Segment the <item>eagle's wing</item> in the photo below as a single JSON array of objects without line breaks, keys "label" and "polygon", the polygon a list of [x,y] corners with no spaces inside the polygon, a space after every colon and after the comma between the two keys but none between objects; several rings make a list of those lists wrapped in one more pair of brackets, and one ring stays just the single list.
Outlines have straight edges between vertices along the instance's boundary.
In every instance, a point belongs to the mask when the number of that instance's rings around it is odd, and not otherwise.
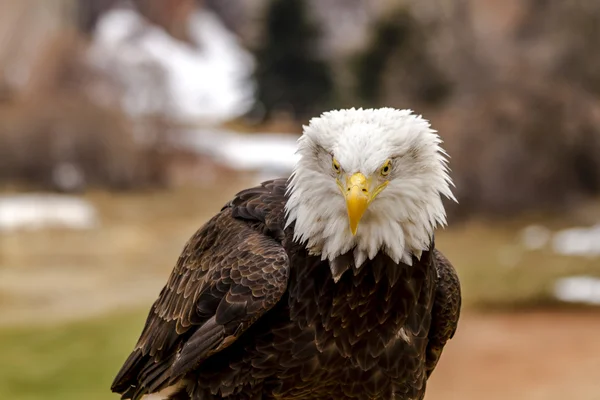
[{"label": "eagle's wing", "polygon": [[137,345],[119,372],[112,385],[112,390],[123,394],[123,398],[136,399],[147,393],[151,393],[175,382],[203,360],[233,343],[251,324],[277,303],[286,290],[289,271],[288,256],[277,237],[281,235],[277,222],[282,213],[285,182],[273,181],[240,193],[188,241],[159,297],[152,307]]},{"label": "eagle's wing", "polygon": [[447,341],[453,337],[457,328],[461,307],[461,289],[458,276],[453,266],[441,252],[436,249],[434,251],[437,276],[434,304],[432,310],[432,316],[431,325],[428,337],[429,341],[427,349],[427,356],[426,363],[427,375],[430,376],[437,364]]}]

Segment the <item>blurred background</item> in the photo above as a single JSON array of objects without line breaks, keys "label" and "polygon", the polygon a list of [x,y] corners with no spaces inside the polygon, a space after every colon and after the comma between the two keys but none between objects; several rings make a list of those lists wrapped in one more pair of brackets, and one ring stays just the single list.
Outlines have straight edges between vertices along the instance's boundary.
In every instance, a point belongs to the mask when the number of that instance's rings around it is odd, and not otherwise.
[{"label": "blurred background", "polygon": [[462,321],[429,384],[426,400],[475,399],[600,399],[600,87],[600,2],[593,0],[285,0],[5,0],[0,3],[0,399],[116,399],[108,387],[137,339],[150,306],[163,286],[186,240],[237,191],[271,177],[288,176],[295,161],[295,142],[308,119],[328,109],[354,106],[410,108],[432,121],[449,151],[459,205],[448,204],[450,227],[437,235],[437,245],[455,264],[463,281],[464,305]]}]

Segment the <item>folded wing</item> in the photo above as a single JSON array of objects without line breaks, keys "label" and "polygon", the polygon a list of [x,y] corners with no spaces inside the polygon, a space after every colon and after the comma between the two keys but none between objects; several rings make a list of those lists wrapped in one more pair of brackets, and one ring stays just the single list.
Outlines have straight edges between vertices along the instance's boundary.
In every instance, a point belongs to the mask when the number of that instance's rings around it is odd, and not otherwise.
[{"label": "folded wing", "polygon": [[[186,245],[166,285],[153,305],[135,349],[127,359],[113,382],[111,390],[123,394],[123,398],[138,399],[145,394],[158,391],[174,383],[207,358],[230,345],[253,323],[277,303],[286,290],[289,271],[289,260],[281,244],[272,213],[283,211],[284,182],[272,183],[241,193],[192,237]],[[282,197],[278,203],[273,197]]]}]

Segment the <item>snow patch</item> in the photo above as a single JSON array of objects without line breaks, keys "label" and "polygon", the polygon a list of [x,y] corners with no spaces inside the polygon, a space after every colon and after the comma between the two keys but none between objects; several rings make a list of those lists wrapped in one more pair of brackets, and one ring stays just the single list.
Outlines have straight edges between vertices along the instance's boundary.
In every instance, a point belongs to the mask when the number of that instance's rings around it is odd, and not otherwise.
[{"label": "snow patch", "polygon": [[600,223],[591,227],[582,227],[566,229],[558,232],[554,234],[552,243],[554,251],[559,254],[592,257],[600,256]]},{"label": "snow patch", "polygon": [[161,28],[148,22],[134,8],[120,7],[104,13],[98,23],[88,55],[92,64],[108,72],[125,86],[123,105],[127,112],[135,116],[158,113],[165,113],[177,121],[184,123],[208,122],[214,124],[242,115],[251,107],[254,94],[254,83],[249,79],[254,67],[254,59],[238,42],[237,38],[223,25],[214,13],[198,9],[190,16],[188,29],[192,44],[174,39]]},{"label": "snow patch", "polygon": [[50,228],[90,229],[98,225],[98,216],[95,208],[88,202],[78,197],[44,194],[4,196],[0,197],[0,231],[35,230]]},{"label": "snow patch", "polygon": [[552,251],[558,254],[570,256],[592,257],[596,257],[600,256],[600,223],[589,227],[575,227],[553,232],[548,228],[538,225],[532,225],[525,228],[520,232],[519,237],[521,243],[527,250],[538,250],[550,245]]},{"label": "snow patch", "polygon": [[296,153],[298,136],[289,134],[261,133],[240,134],[232,131],[217,129],[205,129],[203,130],[191,130],[184,132],[181,136],[182,144],[190,147],[201,153],[207,154],[218,162],[226,164],[229,168],[258,172],[262,178],[267,179],[278,177],[285,177],[291,173],[300,156]]},{"label": "snow patch", "polygon": [[579,303],[584,303],[596,305],[600,305],[600,279],[598,278],[586,276],[575,276],[571,277],[559,279],[555,284],[554,291],[555,297],[561,301]]}]

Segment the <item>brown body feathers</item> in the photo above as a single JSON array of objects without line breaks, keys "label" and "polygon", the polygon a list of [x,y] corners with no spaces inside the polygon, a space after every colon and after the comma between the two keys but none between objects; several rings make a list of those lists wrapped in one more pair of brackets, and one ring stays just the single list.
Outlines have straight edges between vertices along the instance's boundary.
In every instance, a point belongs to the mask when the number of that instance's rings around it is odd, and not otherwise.
[{"label": "brown body feathers", "polygon": [[303,246],[292,241],[293,225],[285,229],[286,180],[280,178],[241,192],[195,234],[186,245],[166,285],[151,309],[139,341],[114,380],[112,390],[123,395],[123,399],[135,399],[177,384],[178,390],[169,398],[182,400],[235,399],[422,399],[428,378],[438,361],[447,340],[453,336],[458,322],[461,300],[459,281],[452,264],[432,245],[413,265],[396,264],[382,252],[356,269],[351,256],[342,254],[334,263],[342,276],[335,284],[328,261],[309,255]]}]

